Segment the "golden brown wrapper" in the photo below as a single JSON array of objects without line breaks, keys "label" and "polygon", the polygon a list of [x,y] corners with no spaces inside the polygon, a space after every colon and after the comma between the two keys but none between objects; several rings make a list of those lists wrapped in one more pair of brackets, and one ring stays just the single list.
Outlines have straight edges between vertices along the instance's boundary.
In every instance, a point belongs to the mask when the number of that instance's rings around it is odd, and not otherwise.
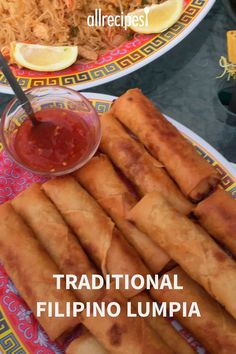
[{"label": "golden brown wrapper", "polygon": [[236,258],[236,200],[234,200],[230,194],[226,192],[222,189],[218,188],[215,192],[203,201],[196,206],[194,213],[197,218],[202,226],[216,239],[222,244],[224,244],[232,253]]},{"label": "golden brown wrapper", "polygon": [[[75,179],[69,176],[48,181],[42,185],[44,191],[57,207],[67,222],[74,231],[83,247],[96,264],[98,268],[102,270],[103,274],[127,274],[131,275],[138,274],[146,275],[148,271],[133,247],[129,245],[120,232],[116,229],[114,224],[97,203],[79,184]],[[125,290],[123,285],[121,291],[127,297],[131,297],[141,291],[133,289]]]},{"label": "golden brown wrapper", "polygon": [[[11,279],[22,297],[36,317],[36,310],[37,302],[41,301],[48,302],[59,302],[61,311],[65,312],[66,302],[75,302],[76,298],[71,291],[65,290],[65,284],[62,280],[62,288],[57,291],[55,281],[52,274],[60,274],[60,271],[38,241],[34,236],[29,228],[16,213],[10,204],[5,204],[0,207],[0,258],[8,275]],[[47,312],[43,312],[41,317],[37,318],[39,322],[49,336],[51,340],[55,340],[65,332],[76,326],[79,322],[79,318],[67,317],[63,318],[49,317]]]},{"label": "golden brown wrapper", "polygon": [[140,143],[135,140],[126,132],[124,128],[114,116],[110,113],[106,113],[101,116],[102,136],[100,145],[100,149],[110,157],[113,162],[135,186],[138,190],[139,194],[143,196],[145,194],[156,190],[162,193],[171,203],[175,208],[184,214],[189,214],[192,210],[192,204],[185,198],[171,178],[168,175],[162,164],[151,156]]},{"label": "golden brown wrapper", "polygon": [[112,107],[112,113],[127,127],[134,133],[153,155],[163,163],[169,173],[179,186],[184,194],[189,197],[194,201],[202,200],[206,196],[213,190],[218,183],[220,179],[217,171],[198,154],[195,149],[165,117],[161,113],[152,103],[149,99],[145,97],[139,89],[131,89],[115,101]]},{"label": "golden brown wrapper", "polygon": [[176,317],[187,329],[191,331],[196,338],[203,344],[210,353],[215,354],[230,354],[236,352],[236,321],[215,301],[209,296],[207,292],[187,275],[180,267],[177,267],[167,273],[169,276],[172,283],[174,274],[178,274],[178,283],[183,286],[183,290],[171,290],[166,288],[157,290],[152,289],[151,294],[156,301],[171,303],[169,302],[186,302],[190,305],[193,301],[197,303],[202,317],[182,317],[180,313],[176,312]]},{"label": "golden brown wrapper", "polygon": [[129,354],[133,353],[138,354],[174,354],[174,352],[163,342],[161,338],[147,323],[144,318],[138,317],[127,317],[127,301],[119,293],[119,291],[111,289],[107,291],[105,295],[101,300],[101,302],[105,302],[107,305],[112,302],[116,302],[120,304],[121,310],[119,316],[113,318],[108,315],[104,317],[99,316],[95,317],[86,317],[85,314],[80,317],[81,321],[85,326],[102,344],[108,351],[109,353],[116,354]]},{"label": "golden brown wrapper", "polygon": [[[190,346],[184,338],[177,332],[166,318],[160,316],[154,317],[150,315],[145,318],[151,328],[156,331],[165,343],[167,343],[170,348],[177,354],[194,354],[195,352]],[[152,302],[153,301],[146,291],[137,295],[130,300],[132,304],[137,310],[138,303],[144,304],[148,302]],[[177,299],[172,301],[178,301]]]},{"label": "golden brown wrapper", "polygon": [[[31,228],[36,236],[42,244],[57,265],[61,272],[65,274],[71,274],[75,275],[80,279],[81,275],[85,274],[90,280],[93,273],[97,273],[96,269],[91,262],[80,245],[77,238],[71,231],[56,208],[43,192],[40,184],[33,184],[26,190],[19,195],[11,202],[14,208],[17,212]],[[84,301],[95,301],[101,294],[102,290],[91,290],[83,288],[79,290],[74,290],[79,300]]]},{"label": "golden brown wrapper", "polygon": [[154,192],[147,195],[133,208],[129,214],[129,219],[134,222],[143,232],[145,232],[161,247],[196,281],[203,286],[210,295],[223,305],[234,318],[236,318],[236,304],[235,300],[236,296],[236,264],[215,242],[200,226],[194,223],[185,216],[177,212],[163,197],[160,193]]},{"label": "golden brown wrapper", "polygon": [[68,354],[109,354],[107,350],[94,338],[88,330],[83,327],[82,332],[83,333],[80,333],[79,337],[73,340],[66,349],[65,353]]},{"label": "golden brown wrapper", "polygon": [[170,260],[168,255],[145,234],[140,231],[131,223],[126,218],[128,213],[137,202],[137,198],[132,194],[127,186],[117,173],[111,163],[107,156],[101,154],[92,159],[83,167],[74,174],[75,177],[83,186],[98,202],[101,206],[114,221],[128,241],[137,251],[150,271],[155,274],[159,272],[169,264]]}]

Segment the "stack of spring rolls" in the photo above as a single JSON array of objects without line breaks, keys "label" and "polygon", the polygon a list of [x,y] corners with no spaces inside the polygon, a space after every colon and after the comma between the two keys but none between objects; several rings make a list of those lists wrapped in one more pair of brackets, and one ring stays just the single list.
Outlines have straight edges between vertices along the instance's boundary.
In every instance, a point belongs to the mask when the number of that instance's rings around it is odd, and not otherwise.
[{"label": "stack of spring rolls", "polygon": [[[125,308],[129,300],[135,308],[141,303],[157,301],[169,303],[175,301],[191,303],[197,301],[202,317],[187,318],[177,314],[177,319],[212,353],[236,353],[236,262],[221,248],[220,243],[236,256],[236,203],[231,196],[219,187],[220,177],[215,169],[198,154],[190,143],[179,133],[137,88],[127,92],[115,101],[110,112],[101,116],[102,136],[99,154],[71,176],[57,178],[42,184],[34,184],[9,203],[0,206],[0,259],[22,297],[36,315],[36,301],[56,301],[62,304],[79,300],[85,303],[93,301],[119,302],[122,310],[119,318],[103,317],[90,318],[83,314],[76,318],[60,318],[41,316],[39,322],[52,340],[61,340],[80,323],[81,335],[70,343],[66,350],[67,354],[103,354],[107,353],[122,354],[130,353],[143,354],[190,354],[195,352],[164,317],[127,318]],[[85,273],[89,280],[93,274],[126,274],[131,275],[168,274],[171,280],[176,273],[183,288],[177,291],[168,289],[145,291],[125,288],[125,284],[121,284],[120,292],[114,289],[86,290],[56,290],[52,275],[61,273],[77,275],[78,279]]]}]

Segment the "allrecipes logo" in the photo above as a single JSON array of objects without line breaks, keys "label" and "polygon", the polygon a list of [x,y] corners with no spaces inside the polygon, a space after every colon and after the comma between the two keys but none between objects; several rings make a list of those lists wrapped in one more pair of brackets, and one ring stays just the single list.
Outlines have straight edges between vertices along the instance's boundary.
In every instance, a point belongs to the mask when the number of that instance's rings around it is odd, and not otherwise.
[{"label": "allrecipes logo", "polygon": [[115,27],[113,26],[122,27],[126,30],[130,27],[148,27],[148,19],[149,15],[150,7],[145,7],[144,10],[145,15],[125,15],[121,11],[121,14],[116,16],[112,15],[103,15],[101,9],[96,9],[94,15],[89,15],[87,18],[87,25],[90,27]]}]

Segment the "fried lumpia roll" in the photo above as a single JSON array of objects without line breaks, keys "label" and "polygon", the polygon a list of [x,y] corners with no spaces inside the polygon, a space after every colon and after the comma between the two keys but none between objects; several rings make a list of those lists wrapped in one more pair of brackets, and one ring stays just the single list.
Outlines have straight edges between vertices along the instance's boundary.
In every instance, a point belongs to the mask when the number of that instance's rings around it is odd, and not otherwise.
[{"label": "fried lumpia roll", "polygon": [[[40,184],[34,184],[14,199],[11,203],[17,212],[33,230],[35,235],[40,241],[59,268],[64,274],[71,274],[75,275],[80,279],[81,275],[86,274],[89,280],[93,274],[98,273],[88,258],[75,236],[71,231],[56,208],[43,192]],[[101,291],[97,290],[91,290],[83,288],[79,290],[75,290],[77,298],[83,301],[94,301],[101,295]]]},{"label": "fried lumpia roll", "polygon": [[161,113],[152,103],[149,99],[145,97],[139,89],[133,89],[128,91],[114,102],[112,109],[112,113],[127,127],[134,133],[153,155],[163,163],[169,173],[179,186],[184,194],[189,197],[194,201],[202,200],[206,196],[213,190],[218,183],[220,179],[216,170],[199,155],[194,148],[166,118]]},{"label": "fried lumpia roll", "polygon": [[134,222],[143,232],[145,232],[177,262],[191,277],[205,288],[208,293],[224,306],[233,317],[236,318],[236,304],[235,300],[236,296],[236,264],[234,260],[230,258],[200,226],[194,223],[185,216],[177,212],[163,197],[160,193],[154,192],[144,197],[129,213],[129,219]]},{"label": "fried lumpia roll", "polygon": [[106,295],[100,300],[108,306],[108,304],[114,302],[119,304],[120,312],[117,317],[112,317],[108,316],[102,317],[99,315],[95,317],[86,317],[85,314],[80,317],[81,321],[85,326],[99,341],[107,349],[109,353],[116,354],[129,354],[133,353],[138,354],[174,354],[174,351],[163,342],[161,338],[147,323],[144,318],[138,317],[127,317],[127,302],[119,293],[119,291],[111,289],[107,291]]},{"label": "fried lumpia roll", "polygon": [[224,244],[232,253],[236,258],[236,200],[234,200],[230,194],[226,192],[222,189],[218,188],[215,192],[206,199],[197,205],[196,209],[194,211],[195,215],[203,227],[216,239],[222,244]]},{"label": "fried lumpia roll", "polygon": [[178,312],[175,314],[177,318],[186,328],[190,330],[193,334],[206,348],[210,353],[217,354],[219,353],[224,354],[236,353],[236,321],[215,301],[207,294],[205,290],[194,281],[179,267],[178,267],[167,273],[172,283],[174,274],[178,274],[178,282],[183,286],[183,290],[171,290],[166,288],[157,290],[152,289],[151,294],[157,301],[170,303],[171,302],[180,302],[178,303],[186,302],[190,304],[194,302],[197,302],[201,315],[201,317],[184,317]]},{"label": "fried lumpia roll", "polygon": [[100,149],[108,155],[114,163],[135,186],[141,196],[156,190],[162,193],[170,202],[175,208],[184,214],[189,214],[192,209],[191,203],[185,198],[176,185],[168,175],[162,164],[156,160],[147,152],[143,146],[132,138],[129,135],[118,121],[114,117],[111,113],[107,113],[101,116],[102,136],[100,147]]},{"label": "fried lumpia roll", "polygon": [[95,337],[90,334],[88,330],[83,327],[82,333],[80,333],[79,337],[73,340],[66,349],[66,354],[109,354],[107,350],[95,339]]},{"label": "fried lumpia roll", "polygon": [[[147,322],[152,329],[157,332],[164,342],[167,343],[170,348],[177,354],[194,354],[195,352],[190,346],[184,338],[178,333],[167,319],[161,316],[153,317],[150,315],[145,318]],[[132,306],[137,309],[139,305],[138,304],[142,304],[151,303],[152,301],[151,297],[145,292],[144,292],[137,295],[131,299]],[[172,301],[177,301],[176,299]]]},{"label": "fried lumpia roll", "polygon": [[[58,291],[52,274],[60,274],[59,270],[33,234],[31,230],[16,213],[10,204],[5,204],[0,207],[0,259],[4,266],[7,273],[15,285],[21,296],[35,315],[37,315],[37,302],[43,301],[46,302],[60,302],[61,311],[66,312],[66,302],[72,302],[77,300],[73,293],[65,289],[65,285],[62,281],[62,288]],[[47,312],[42,312],[40,317],[36,317],[52,341],[78,324],[78,318],[66,318],[49,317]]]},{"label": "fried lumpia roll", "polygon": [[98,202],[107,213],[112,218],[127,240],[137,251],[150,271],[155,274],[159,272],[171,261],[168,255],[145,234],[138,230],[133,224],[126,220],[127,214],[131,208],[135,206],[137,202],[137,198],[132,194],[127,186],[117,173],[106,155],[99,155],[90,160],[86,165],[75,173],[75,177],[83,186]]},{"label": "fried lumpia roll", "polygon": [[[102,270],[103,274],[130,274],[131,276],[135,274],[141,274],[146,275],[148,271],[138,254],[132,246],[130,246],[121,233],[115,228],[114,224],[97,203],[79,184],[73,177],[64,177],[51,180],[42,185],[43,189],[60,211],[64,218],[74,231],[83,247],[94,261],[98,268]],[[133,289],[124,290],[124,286],[121,290],[124,295],[128,297],[132,297],[140,291]]]}]

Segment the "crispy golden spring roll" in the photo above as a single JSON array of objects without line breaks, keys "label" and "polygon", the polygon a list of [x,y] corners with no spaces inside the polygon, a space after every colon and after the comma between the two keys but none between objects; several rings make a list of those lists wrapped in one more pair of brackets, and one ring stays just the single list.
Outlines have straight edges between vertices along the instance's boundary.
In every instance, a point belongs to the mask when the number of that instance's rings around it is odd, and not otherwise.
[{"label": "crispy golden spring roll", "polygon": [[192,209],[191,203],[186,199],[175,184],[168,175],[162,165],[157,161],[146,151],[142,145],[133,139],[129,135],[118,121],[114,117],[111,113],[107,113],[101,116],[102,134],[100,149],[108,155],[113,162],[136,187],[140,195],[145,195],[145,194],[156,190],[162,193],[176,209],[186,215],[190,213]]},{"label": "crispy golden spring roll", "polygon": [[[79,184],[73,177],[64,177],[51,180],[42,185],[43,189],[60,211],[67,222],[74,231],[84,248],[96,264],[98,268],[102,270],[103,274],[141,274],[145,275],[149,272],[133,247],[129,245],[120,232],[115,228],[114,224],[97,203]],[[122,293],[127,297],[131,297],[141,291],[132,289],[126,290],[123,287]]]},{"label": "crispy golden spring roll", "polygon": [[135,134],[151,153],[163,163],[169,173],[179,186],[184,194],[189,197],[194,201],[202,200],[206,196],[213,190],[218,183],[220,179],[216,170],[209,164],[196,152],[194,148],[164,116],[158,110],[149,99],[145,97],[139,89],[133,89],[128,91],[114,102],[112,109],[112,113],[127,127]]},{"label": "crispy golden spring roll", "polygon": [[160,193],[154,192],[144,197],[129,213],[129,219],[134,222],[143,232],[145,232],[177,262],[191,277],[205,288],[208,293],[224,306],[233,317],[236,318],[236,304],[235,300],[236,296],[236,264],[215,242],[200,226],[194,223],[185,216],[177,212],[163,197]]},{"label": "crispy golden spring roll", "polygon": [[232,253],[236,258],[236,200],[234,200],[230,194],[226,192],[222,189],[218,188],[213,194],[203,201],[199,203],[194,211],[195,215],[203,227],[216,239],[222,244],[224,244]]},{"label": "crispy golden spring roll", "polygon": [[[63,286],[61,290],[57,290],[53,274],[59,274],[60,271],[40,244],[35,238],[31,230],[16,213],[10,204],[5,204],[0,207],[0,259],[13,282],[22,297],[36,317],[37,311],[37,302],[41,301],[48,302],[60,302],[61,311],[65,312],[66,302],[77,301],[72,292],[65,290],[65,285],[62,281]],[[46,312],[42,312],[41,316],[37,318],[39,322],[49,336],[51,340],[55,340],[65,332],[71,329],[79,323],[78,318],[66,318],[49,317]]]},{"label": "crispy golden spring roll", "polygon": [[80,333],[79,337],[73,340],[66,349],[66,354],[109,354],[107,350],[96,340],[94,336],[92,336],[88,330],[83,327],[82,333]]},{"label": "crispy golden spring roll", "polygon": [[[89,280],[91,279],[91,275],[97,272],[95,268],[81,247],[77,239],[66,224],[56,208],[43,192],[40,184],[34,184],[23,192],[12,201],[13,206],[17,212],[33,230],[35,235],[39,240],[62,272],[65,274],[71,274],[76,275],[79,279],[81,275],[86,274]],[[101,291],[95,289],[94,291],[83,288],[79,290],[75,290],[79,300],[84,301],[95,301],[101,295]]]},{"label": "crispy golden spring roll", "polygon": [[[160,316],[154,317],[150,316],[145,318],[151,328],[158,333],[158,334],[162,339],[176,354],[194,354],[195,352],[190,346],[187,342],[174,328],[169,321],[165,318]],[[139,303],[144,304],[148,302],[152,302],[152,300],[146,291],[137,295],[131,299],[131,304],[137,309]],[[176,299],[172,301],[177,301]]]},{"label": "crispy golden spring roll", "polygon": [[129,242],[137,251],[150,271],[155,274],[159,272],[169,264],[170,260],[168,255],[145,234],[140,231],[132,224],[126,218],[128,212],[137,202],[136,197],[132,194],[127,186],[117,173],[106,155],[100,155],[95,157],[73,175],[83,186],[98,202],[102,207],[111,217]]},{"label": "crispy golden spring roll", "polygon": [[170,290],[166,288],[159,290],[152,289],[151,294],[154,299],[161,302],[186,302],[190,304],[193,302],[197,302],[202,317],[184,317],[178,312],[176,312],[177,319],[188,329],[192,332],[195,337],[203,344],[210,353],[217,354],[219,353],[226,354],[236,353],[236,321],[215,301],[206,293],[204,289],[191,279],[179,266],[168,272],[168,274],[172,283],[174,274],[178,274],[178,282],[183,286],[183,290]]},{"label": "crispy golden spring roll", "polygon": [[138,317],[127,317],[127,302],[119,293],[119,291],[115,291],[112,289],[107,291],[106,295],[100,300],[107,305],[112,302],[117,302],[120,306],[121,310],[118,316],[113,318],[108,316],[102,317],[98,315],[98,316],[91,318],[84,315],[80,317],[81,321],[85,326],[102,344],[108,351],[109,353],[116,354],[129,354],[133,353],[138,354],[174,354],[174,352],[163,342],[161,338],[147,323],[144,318]]}]

